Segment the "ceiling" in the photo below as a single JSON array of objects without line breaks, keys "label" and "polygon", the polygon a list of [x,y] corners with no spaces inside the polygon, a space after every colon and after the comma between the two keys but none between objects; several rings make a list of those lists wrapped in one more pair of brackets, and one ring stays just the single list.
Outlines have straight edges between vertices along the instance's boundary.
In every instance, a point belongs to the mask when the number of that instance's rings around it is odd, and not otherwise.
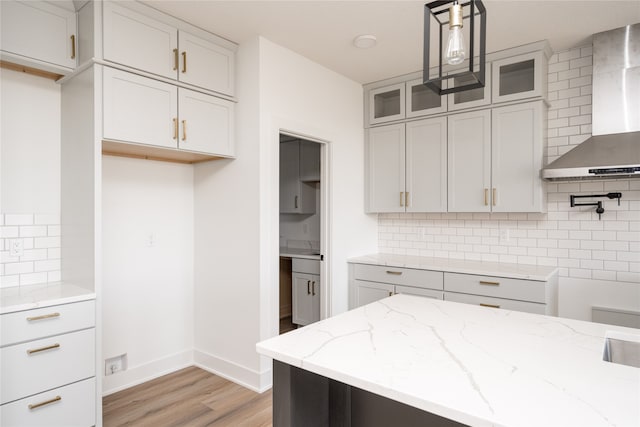
[{"label": "ceiling", "polygon": [[[355,81],[363,84],[399,75],[422,70],[423,1],[319,1],[309,0],[287,1],[270,1],[164,0],[146,0],[149,5],[237,43],[261,35]],[[492,52],[540,40],[548,39],[554,51],[560,51],[590,43],[591,34],[640,22],[640,0],[616,1],[571,1],[483,0],[487,10],[487,51]],[[359,34],[375,34],[379,43],[375,48],[362,50],[354,47],[352,41]]]}]

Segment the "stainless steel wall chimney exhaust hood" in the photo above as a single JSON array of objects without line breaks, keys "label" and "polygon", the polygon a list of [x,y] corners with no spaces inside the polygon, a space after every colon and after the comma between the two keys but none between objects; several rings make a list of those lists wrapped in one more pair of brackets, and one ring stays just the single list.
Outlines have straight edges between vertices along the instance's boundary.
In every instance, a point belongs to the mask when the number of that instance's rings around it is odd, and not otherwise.
[{"label": "stainless steel wall chimney exhaust hood", "polygon": [[541,170],[541,177],[546,180],[569,180],[635,177],[640,178],[640,95],[640,27],[640,23],[605,32],[593,35],[592,137],[563,155]]}]

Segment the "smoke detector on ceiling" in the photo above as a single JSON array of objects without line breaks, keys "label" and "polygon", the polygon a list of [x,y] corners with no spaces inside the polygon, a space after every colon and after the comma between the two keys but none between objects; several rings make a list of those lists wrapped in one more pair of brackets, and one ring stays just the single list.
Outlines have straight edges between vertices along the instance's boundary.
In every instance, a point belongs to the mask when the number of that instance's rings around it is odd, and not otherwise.
[{"label": "smoke detector on ceiling", "polygon": [[368,34],[369,35],[360,35],[356,37],[353,41],[353,45],[358,48],[362,49],[366,49],[374,47],[377,43],[377,39],[376,36]]}]

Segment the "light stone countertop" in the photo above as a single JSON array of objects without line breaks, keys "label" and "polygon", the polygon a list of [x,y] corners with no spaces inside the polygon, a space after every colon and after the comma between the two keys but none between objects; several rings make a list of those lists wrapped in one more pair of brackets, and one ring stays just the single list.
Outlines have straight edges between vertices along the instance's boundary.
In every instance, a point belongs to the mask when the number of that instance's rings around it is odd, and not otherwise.
[{"label": "light stone countertop", "polygon": [[297,258],[317,260],[321,260],[320,249],[298,248],[284,247],[280,247],[280,256],[282,257]]},{"label": "light stone countertop", "polygon": [[640,335],[640,330],[635,329],[484,307],[398,294],[257,344],[257,352],[274,359],[462,423],[474,426],[570,427],[621,426],[640,426],[640,369],[603,361],[604,336],[608,330]]},{"label": "light stone countertop", "polygon": [[0,314],[4,314],[32,309],[76,302],[95,299],[97,294],[84,288],[75,285],[64,283],[52,283],[45,284],[11,287],[0,289]]},{"label": "light stone countertop", "polygon": [[348,259],[348,263],[379,265],[394,267],[441,271],[468,274],[492,276],[540,281],[548,281],[557,271],[557,267],[539,266],[535,265],[489,262],[429,257],[412,256],[377,253]]}]

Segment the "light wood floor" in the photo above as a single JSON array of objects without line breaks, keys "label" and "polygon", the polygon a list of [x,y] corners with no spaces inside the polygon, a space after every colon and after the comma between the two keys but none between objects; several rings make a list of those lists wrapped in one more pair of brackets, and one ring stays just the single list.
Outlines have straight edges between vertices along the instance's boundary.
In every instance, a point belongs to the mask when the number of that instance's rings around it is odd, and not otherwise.
[{"label": "light wood floor", "polygon": [[105,427],[122,426],[153,426],[157,427],[172,426],[230,426],[263,427],[272,426],[272,400],[271,391],[259,394],[196,367],[190,367],[103,398],[103,423]]}]

